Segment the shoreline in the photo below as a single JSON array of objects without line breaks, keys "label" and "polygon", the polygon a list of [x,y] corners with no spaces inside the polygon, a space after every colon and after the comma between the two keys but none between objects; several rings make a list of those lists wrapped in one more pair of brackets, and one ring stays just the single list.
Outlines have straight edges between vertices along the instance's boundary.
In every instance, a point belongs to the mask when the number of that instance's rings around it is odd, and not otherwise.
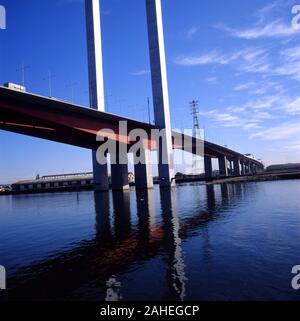
[{"label": "shoreline", "polygon": [[[185,178],[181,178],[176,180],[176,184],[192,183],[197,182],[201,182],[205,185],[209,185],[229,183],[238,183],[266,181],[286,180],[295,179],[300,179],[300,171],[295,172],[287,172],[267,173],[263,173],[254,175],[234,176],[227,177],[221,178],[216,178],[209,180],[204,179],[203,177]],[[50,188],[44,189],[40,189],[20,191],[12,191],[0,192],[0,196],[15,195],[41,194],[48,193],[76,192],[83,191],[87,191],[94,190],[94,185],[86,185],[84,186],[74,186]],[[159,184],[158,180],[153,182],[155,185]],[[132,183],[128,185],[132,187],[136,184]]]}]

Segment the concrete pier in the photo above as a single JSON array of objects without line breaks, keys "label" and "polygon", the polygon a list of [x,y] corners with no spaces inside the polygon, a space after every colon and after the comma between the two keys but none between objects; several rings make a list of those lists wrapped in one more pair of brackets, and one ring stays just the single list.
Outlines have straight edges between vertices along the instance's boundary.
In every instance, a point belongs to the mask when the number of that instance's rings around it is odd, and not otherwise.
[{"label": "concrete pier", "polygon": [[103,165],[102,165],[97,162],[96,155],[96,151],[92,151],[93,171],[94,176],[93,179],[93,183],[95,190],[101,191],[105,191],[109,190],[109,183],[108,172],[108,168],[107,164]]},{"label": "concrete pier", "polygon": [[[102,51],[101,26],[100,13],[100,0],[85,0],[86,27],[87,35],[88,70],[89,78],[89,85],[90,107],[101,111],[105,111],[103,70]],[[96,159],[96,152],[93,150],[92,155],[95,189],[100,190],[108,190],[109,186],[108,179],[108,172],[107,165],[100,165]]]},{"label": "concrete pier", "polygon": [[246,175],[250,174],[250,167],[248,162],[246,162],[245,165],[245,173]]},{"label": "concrete pier", "polygon": [[232,160],[230,160],[228,161],[229,165],[229,170],[230,176],[234,175],[233,170],[233,164]]},{"label": "concrete pier", "polygon": [[131,187],[129,186],[128,173],[128,163],[127,146],[125,149],[121,147],[123,146],[118,145],[116,150],[116,154],[115,155],[111,155],[111,185],[113,190],[119,191],[123,190],[127,190]]},{"label": "concrete pier", "polygon": [[239,176],[241,175],[240,162],[239,158],[235,158],[233,161],[234,167],[234,174],[235,176]]},{"label": "concrete pier", "polygon": [[204,157],[204,162],[205,174],[205,178],[208,179],[212,179],[213,175],[212,160],[210,157]]},{"label": "concrete pier", "polygon": [[153,177],[152,172],[151,155],[151,151],[148,149],[141,149],[140,152],[140,161],[138,164],[135,158],[134,163],[136,164],[134,165],[135,175],[135,183],[136,189],[146,189],[153,188]]},{"label": "concrete pier", "polygon": [[229,176],[228,175],[227,159],[226,156],[221,156],[218,158],[219,168],[219,175],[225,177]]},{"label": "concrete pier", "polygon": [[245,175],[246,171],[245,173],[245,165],[243,161],[241,161],[241,175]]},{"label": "concrete pier", "polygon": [[146,0],[147,21],[148,31],[148,38],[150,54],[151,75],[154,110],[155,124],[160,130],[165,130],[162,141],[166,143],[159,147],[158,154],[158,169],[160,181],[160,185],[168,187],[175,185],[175,181],[174,158],[172,146],[172,139],[168,89],[167,74],[164,39],[162,13],[161,0]]},{"label": "concrete pier", "polygon": [[116,164],[112,164],[111,167],[111,183],[112,189],[118,191],[123,190],[127,190],[130,188],[128,178],[128,165],[122,164],[123,165]]},{"label": "concrete pier", "polygon": [[253,176],[254,175],[256,171],[255,172],[255,167],[254,163],[250,163],[250,172]]}]

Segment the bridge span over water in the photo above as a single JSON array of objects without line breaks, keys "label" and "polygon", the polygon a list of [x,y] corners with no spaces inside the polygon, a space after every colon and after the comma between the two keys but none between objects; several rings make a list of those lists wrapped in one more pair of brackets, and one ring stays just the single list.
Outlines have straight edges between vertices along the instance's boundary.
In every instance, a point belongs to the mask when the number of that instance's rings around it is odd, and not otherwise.
[{"label": "bridge span over water", "polygon": [[[149,150],[157,150],[156,142],[151,139],[150,132],[157,127],[152,125],[123,117],[58,100],[12,90],[0,86],[0,129],[21,134],[67,144],[92,150],[97,150],[101,143],[96,140],[97,134],[101,129],[112,129],[116,134],[116,138],[117,142],[127,143],[129,149],[133,143],[128,138],[123,136],[119,131],[119,125],[120,121],[127,121],[128,132],[134,129],[142,129],[149,133],[149,140],[148,142]],[[213,169],[212,166],[212,158],[218,159],[220,176],[226,177],[231,174],[237,176],[251,173],[253,174],[264,169],[263,165],[258,161],[248,157],[240,153],[216,144],[185,135],[183,135],[183,140],[193,142],[188,151],[204,157],[205,171],[207,179],[212,178]],[[137,183],[137,187],[143,188],[152,186],[152,175],[148,165],[138,164],[135,167]],[[110,165],[121,167],[117,175],[112,175],[112,185],[114,189],[125,189],[128,184],[128,165]],[[178,144],[173,141],[173,149],[182,149],[183,145]],[[200,153],[196,146],[202,145],[204,147]]]}]

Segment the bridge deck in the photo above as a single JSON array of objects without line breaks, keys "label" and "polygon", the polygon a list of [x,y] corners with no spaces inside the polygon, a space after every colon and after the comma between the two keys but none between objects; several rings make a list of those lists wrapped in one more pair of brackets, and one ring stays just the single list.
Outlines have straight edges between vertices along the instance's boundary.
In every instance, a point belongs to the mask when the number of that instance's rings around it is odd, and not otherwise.
[{"label": "bridge deck", "polygon": [[[151,130],[156,128],[155,126],[142,122],[108,113],[102,112],[56,99],[52,99],[32,94],[13,91],[0,86],[0,129],[8,131],[40,138],[90,149],[97,149],[100,143],[96,141],[96,136],[99,130],[104,129],[112,129],[116,134],[115,138],[120,142],[128,143],[128,137],[119,132],[119,121],[127,121],[128,132],[137,128],[144,129],[150,136]],[[207,141],[200,141],[204,146],[204,155],[213,158],[217,158],[221,156],[225,156],[229,159],[240,158],[242,161],[249,162],[262,166],[261,163],[235,151]],[[149,145],[152,150],[156,149],[156,143],[150,140]],[[193,138],[193,146],[196,146],[196,138]],[[182,148],[174,145],[173,148]]]}]

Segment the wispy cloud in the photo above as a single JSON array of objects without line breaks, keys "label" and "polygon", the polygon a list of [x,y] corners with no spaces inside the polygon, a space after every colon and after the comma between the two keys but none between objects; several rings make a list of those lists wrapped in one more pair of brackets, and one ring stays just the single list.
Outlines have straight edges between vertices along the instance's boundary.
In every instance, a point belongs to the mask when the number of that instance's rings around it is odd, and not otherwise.
[{"label": "wispy cloud", "polygon": [[214,110],[207,112],[201,112],[200,115],[204,116],[213,120],[214,121],[218,122],[222,127],[227,127],[241,128],[245,130],[254,129],[254,128],[258,128],[260,127],[257,120],[249,118],[243,117],[238,116],[236,113],[230,112],[222,112],[218,109],[214,109]]},{"label": "wispy cloud", "polygon": [[253,73],[254,72],[267,72],[270,68],[268,53],[267,49],[260,48],[254,47],[250,47],[239,50],[225,53],[220,50],[214,50],[209,52],[203,53],[196,55],[182,55],[176,58],[174,62],[179,65],[186,66],[186,67],[206,65],[210,64],[221,65],[225,65],[234,64],[240,71]]},{"label": "wispy cloud", "polygon": [[258,10],[254,15],[256,19],[251,27],[245,28],[234,28],[224,24],[219,24],[215,25],[216,28],[227,33],[232,36],[235,37],[248,40],[262,38],[284,38],[293,36],[297,34],[295,30],[292,27],[290,21],[286,22],[280,17],[276,13],[282,13],[282,9],[286,7],[291,7],[293,2],[289,0],[278,0],[270,3]]},{"label": "wispy cloud", "polygon": [[237,29],[229,27],[225,25],[216,25],[217,28],[228,33],[229,34],[234,37],[251,40],[251,39],[264,38],[277,38],[288,37],[296,35],[298,33],[292,28],[291,24],[286,24],[280,19],[273,21],[266,24],[252,27],[244,29]]},{"label": "wispy cloud", "polygon": [[211,64],[226,64],[228,63],[224,56],[217,51],[214,51],[206,53],[197,55],[189,56],[181,56],[176,58],[175,61],[176,64],[186,66],[195,66]]},{"label": "wispy cloud", "polygon": [[280,8],[288,2],[290,1],[286,0],[278,0],[270,3],[258,10],[254,15],[258,20],[258,21],[256,22],[261,23],[265,22],[275,10]]},{"label": "wispy cloud", "polygon": [[259,132],[252,135],[251,138],[257,138],[265,140],[271,140],[269,141],[276,140],[284,140],[300,134],[300,127],[298,122],[296,123],[294,123],[288,122],[283,124],[264,130]]},{"label": "wispy cloud", "polygon": [[248,83],[243,83],[235,86],[233,89],[235,91],[243,91],[247,90],[251,88],[255,85],[255,82],[246,82]]},{"label": "wispy cloud", "polygon": [[211,84],[218,84],[218,80],[217,77],[208,77],[207,79],[206,77],[206,82],[207,82]]},{"label": "wispy cloud", "polygon": [[283,76],[287,76],[295,80],[300,81],[300,46],[296,46],[294,47],[285,49],[280,52],[280,60],[279,64],[275,67],[273,69],[273,73],[276,75]]},{"label": "wispy cloud", "polygon": [[285,147],[285,149],[287,149],[295,151],[300,152],[300,142],[298,141],[290,143],[288,143]]},{"label": "wispy cloud", "polygon": [[279,100],[279,96],[275,95],[271,95],[273,96],[265,96],[255,100],[248,102],[247,105],[253,109],[269,109],[273,107],[275,103],[277,103]]},{"label": "wispy cloud", "polygon": [[104,15],[111,15],[112,14],[112,10],[111,9],[107,9],[105,10],[101,10],[101,14]]},{"label": "wispy cloud", "polygon": [[[286,112],[290,113],[291,114],[300,114],[300,97],[297,98],[293,100],[288,104],[285,107]],[[299,126],[300,128],[300,125]]]},{"label": "wispy cloud", "polygon": [[142,76],[150,74],[150,70],[146,69],[142,69],[137,71],[131,72],[130,71],[130,75],[135,76]]},{"label": "wispy cloud", "polygon": [[198,33],[199,29],[199,27],[195,26],[193,26],[189,28],[186,33],[187,38],[191,39],[192,38]]}]

